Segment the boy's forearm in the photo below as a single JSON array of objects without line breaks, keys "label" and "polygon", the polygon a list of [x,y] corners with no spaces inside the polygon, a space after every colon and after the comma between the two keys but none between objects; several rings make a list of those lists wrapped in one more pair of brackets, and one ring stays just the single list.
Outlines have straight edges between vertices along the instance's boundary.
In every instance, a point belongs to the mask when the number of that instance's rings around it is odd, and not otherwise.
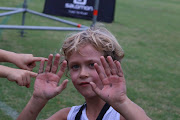
[{"label": "boy's forearm", "polygon": [[19,120],[36,120],[37,117],[39,113],[46,104],[48,102],[46,100],[42,100],[42,99],[35,98],[32,96],[30,100],[26,106],[20,114],[18,118],[16,119]]},{"label": "boy's forearm", "polygon": [[146,114],[143,109],[133,102],[127,97],[126,101],[124,103],[115,105],[116,107],[113,108],[115,109],[127,120],[151,120]]}]

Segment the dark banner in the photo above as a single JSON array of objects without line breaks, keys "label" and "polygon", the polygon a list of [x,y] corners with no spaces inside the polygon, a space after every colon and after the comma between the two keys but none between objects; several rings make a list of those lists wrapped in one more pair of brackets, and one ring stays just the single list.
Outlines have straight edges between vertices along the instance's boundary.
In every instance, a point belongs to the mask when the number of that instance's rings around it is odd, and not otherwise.
[{"label": "dark banner", "polygon": [[[43,12],[44,13],[52,15],[61,16],[71,17],[84,19],[91,20],[92,20],[93,15],[93,11],[95,2],[95,0],[46,0]],[[99,3],[99,7],[97,21],[104,22],[106,22],[111,23],[114,19],[115,4],[115,0],[100,0]]]}]

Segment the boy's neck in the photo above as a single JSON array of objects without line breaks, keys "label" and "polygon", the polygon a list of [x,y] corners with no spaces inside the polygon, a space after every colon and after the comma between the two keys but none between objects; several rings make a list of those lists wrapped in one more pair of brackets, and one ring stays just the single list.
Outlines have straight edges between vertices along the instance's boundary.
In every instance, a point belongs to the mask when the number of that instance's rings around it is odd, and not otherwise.
[{"label": "boy's neck", "polygon": [[95,120],[98,116],[100,112],[105,104],[105,103],[102,99],[98,98],[93,98],[89,99],[86,99],[86,103],[87,105],[86,110],[86,114],[89,120]]}]

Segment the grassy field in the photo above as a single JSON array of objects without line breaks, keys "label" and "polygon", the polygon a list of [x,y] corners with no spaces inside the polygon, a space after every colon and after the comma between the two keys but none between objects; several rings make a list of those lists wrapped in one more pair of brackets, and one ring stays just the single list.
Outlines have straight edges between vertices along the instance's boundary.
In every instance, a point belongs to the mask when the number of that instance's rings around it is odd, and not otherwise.
[{"label": "grassy field", "polygon": [[[111,31],[118,39],[125,52],[125,57],[122,63],[127,84],[127,94],[130,99],[142,107],[153,120],[176,120],[180,119],[180,73],[179,75],[180,67],[180,51],[178,46],[180,46],[180,0],[126,0],[124,1],[116,0],[115,18],[114,22],[110,24],[104,23],[105,27]],[[54,54],[58,52],[64,39],[71,32],[57,31],[34,31],[26,30],[25,37],[20,37],[20,30],[0,30],[0,49],[3,49],[20,53],[31,53],[35,56],[40,56],[47,57],[50,53]],[[28,89],[24,87],[20,87],[13,83],[6,80],[8,79],[0,78],[0,100],[8,105],[20,113],[32,95],[33,89],[34,79],[32,79],[31,87]],[[49,102],[40,114],[37,120],[45,119],[60,109],[66,107],[84,103],[83,96],[82,98],[73,87],[72,83],[69,82],[67,89],[60,95],[49,101]],[[35,25],[68,26],[61,23],[56,22],[33,15],[27,14],[26,25]],[[0,24],[21,24],[21,14],[17,14],[9,17],[0,17]],[[29,0],[28,7],[33,10],[42,12],[44,4],[44,1],[40,0]],[[23,0],[1,0],[0,6],[7,7],[13,7],[20,6],[23,2]],[[86,25],[90,27],[91,21],[77,19],[65,18],[66,19]],[[10,120],[12,119],[0,110],[0,119]],[[4,65],[15,67],[14,65],[7,63],[0,63]],[[34,71],[37,72],[38,68],[37,66]]]}]

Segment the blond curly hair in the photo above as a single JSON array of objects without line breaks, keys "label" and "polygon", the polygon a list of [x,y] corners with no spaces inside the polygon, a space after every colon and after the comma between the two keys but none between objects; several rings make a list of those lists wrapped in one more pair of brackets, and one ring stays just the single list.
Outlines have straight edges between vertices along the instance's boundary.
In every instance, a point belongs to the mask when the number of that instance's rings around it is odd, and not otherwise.
[{"label": "blond curly hair", "polygon": [[121,61],[124,56],[124,52],[122,48],[119,44],[116,39],[106,28],[102,27],[91,27],[86,30],[73,34],[72,34],[65,40],[63,46],[62,44],[62,49],[61,51],[65,58],[66,60],[68,56],[72,54],[73,51],[78,51],[78,48],[83,45],[90,44],[94,46],[97,50],[103,53],[104,57],[110,56],[114,59],[113,60]]}]

